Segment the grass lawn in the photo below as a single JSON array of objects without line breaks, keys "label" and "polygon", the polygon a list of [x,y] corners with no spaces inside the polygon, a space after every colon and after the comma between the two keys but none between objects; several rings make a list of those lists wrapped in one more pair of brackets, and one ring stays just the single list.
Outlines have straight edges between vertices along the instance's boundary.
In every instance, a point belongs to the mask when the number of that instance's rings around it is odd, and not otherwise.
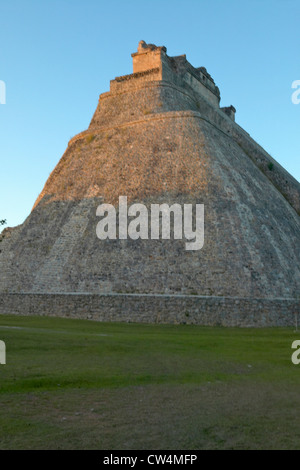
[{"label": "grass lawn", "polygon": [[6,342],[7,365],[0,365],[0,449],[170,449],[300,449],[300,367],[291,363],[292,341],[300,337],[292,328],[248,329],[191,326],[187,325],[158,325],[107,323],[56,318],[8,316],[0,315],[0,339]]}]

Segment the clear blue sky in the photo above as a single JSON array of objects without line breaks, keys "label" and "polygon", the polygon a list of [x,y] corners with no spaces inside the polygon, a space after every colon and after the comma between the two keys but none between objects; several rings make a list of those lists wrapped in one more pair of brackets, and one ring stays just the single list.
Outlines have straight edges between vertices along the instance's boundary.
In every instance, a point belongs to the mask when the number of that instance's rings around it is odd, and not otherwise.
[{"label": "clear blue sky", "polygon": [[300,105],[291,104],[292,82],[300,79],[300,0],[153,0],[149,1],[135,0],[0,0],[0,79],[6,83],[6,105],[0,104],[0,153],[1,159],[0,218],[6,218],[10,227],[23,222],[28,215],[46,180],[65,150],[69,139],[77,133],[87,128],[97,105],[99,94],[109,90],[109,81],[116,76],[132,73],[132,60],[130,54],[135,51],[140,40],[166,46],[170,56],[184,54],[194,66],[205,66],[221,90],[221,106],[233,105],[237,108],[236,121],[296,178],[300,181]]}]

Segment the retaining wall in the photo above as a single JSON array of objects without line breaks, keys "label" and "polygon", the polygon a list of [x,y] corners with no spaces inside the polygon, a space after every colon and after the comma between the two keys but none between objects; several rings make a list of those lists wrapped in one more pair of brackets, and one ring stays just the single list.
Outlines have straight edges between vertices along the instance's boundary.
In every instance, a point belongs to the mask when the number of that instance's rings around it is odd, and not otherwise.
[{"label": "retaining wall", "polygon": [[181,295],[123,294],[24,294],[0,294],[0,314],[55,316],[103,321],[183,324],[192,324],[216,326],[260,327],[291,326],[295,325],[295,315],[300,309],[300,301],[296,299],[260,299],[221,297],[189,296]]}]

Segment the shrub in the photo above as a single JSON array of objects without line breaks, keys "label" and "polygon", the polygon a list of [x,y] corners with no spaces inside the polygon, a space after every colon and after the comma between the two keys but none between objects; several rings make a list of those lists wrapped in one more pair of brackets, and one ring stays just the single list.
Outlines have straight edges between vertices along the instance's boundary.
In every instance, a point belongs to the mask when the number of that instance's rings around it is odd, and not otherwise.
[{"label": "shrub", "polygon": [[91,143],[95,138],[96,137],[92,134],[89,134],[86,138],[86,142],[89,143]]}]

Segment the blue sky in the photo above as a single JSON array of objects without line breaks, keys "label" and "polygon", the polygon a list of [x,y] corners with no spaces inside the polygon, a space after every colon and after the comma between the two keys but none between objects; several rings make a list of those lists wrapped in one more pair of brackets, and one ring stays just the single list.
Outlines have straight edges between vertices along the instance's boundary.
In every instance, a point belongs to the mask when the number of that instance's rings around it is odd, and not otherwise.
[{"label": "blue sky", "polygon": [[153,0],[149,1],[55,0],[0,0],[0,79],[6,83],[6,104],[0,104],[0,156],[1,160],[0,219],[6,217],[9,227],[24,222],[49,175],[63,154],[71,137],[87,128],[97,105],[99,94],[109,90],[109,81],[116,76],[132,73],[131,53],[136,51],[139,40],[166,46],[169,56],[185,54],[194,67],[205,66],[221,90],[221,106],[233,105],[237,108],[236,121],[299,181],[300,177],[300,106],[292,103],[292,82],[300,79],[300,36],[299,32],[300,0]]}]

